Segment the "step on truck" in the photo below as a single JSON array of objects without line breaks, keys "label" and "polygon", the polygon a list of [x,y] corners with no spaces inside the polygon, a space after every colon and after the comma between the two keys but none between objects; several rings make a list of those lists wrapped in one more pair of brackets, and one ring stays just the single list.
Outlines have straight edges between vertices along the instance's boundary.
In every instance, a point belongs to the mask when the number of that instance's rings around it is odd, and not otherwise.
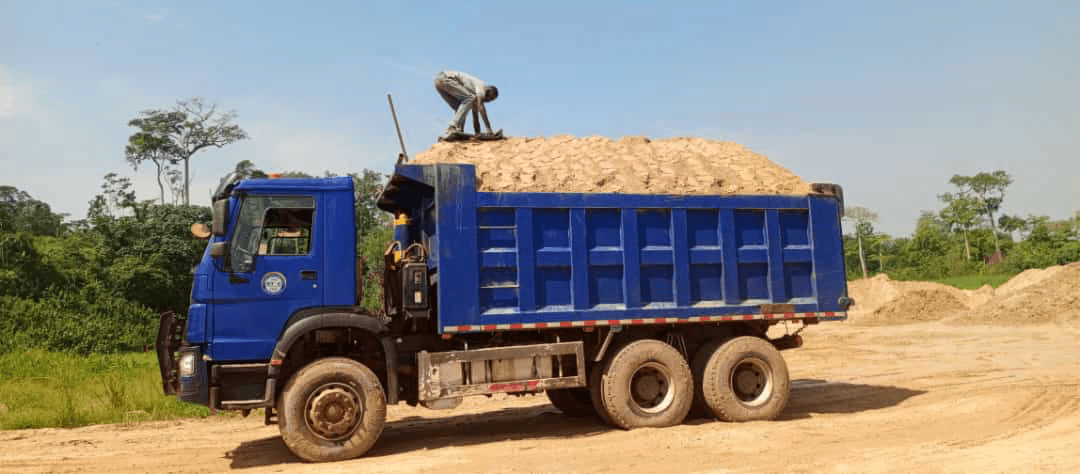
[{"label": "step on truck", "polygon": [[841,232],[842,194],[840,186],[821,184],[808,195],[665,195],[479,192],[473,165],[398,165],[379,197],[377,206],[393,215],[394,236],[385,253],[384,312],[373,315],[359,306],[363,286],[356,242],[352,178],[224,180],[214,196],[209,243],[195,274],[187,316],[163,313],[157,341],[164,392],[216,410],[264,410],[266,423],[277,423],[286,446],[304,461],[334,461],[361,456],[373,446],[384,428],[387,406],[403,402],[435,409],[454,408],[468,395],[545,393],[553,405],[568,416],[596,416],[617,428],[662,427],[681,423],[691,413],[732,422],[775,419],[789,398],[789,374],[779,350],[799,347],[804,326],[846,318],[847,296]]}]

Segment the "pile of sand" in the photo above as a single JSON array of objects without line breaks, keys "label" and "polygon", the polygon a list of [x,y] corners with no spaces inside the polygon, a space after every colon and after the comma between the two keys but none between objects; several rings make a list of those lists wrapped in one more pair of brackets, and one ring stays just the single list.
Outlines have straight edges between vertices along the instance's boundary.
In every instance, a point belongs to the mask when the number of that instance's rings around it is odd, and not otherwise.
[{"label": "pile of sand", "polygon": [[929,282],[892,281],[884,273],[868,279],[849,282],[849,294],[857,301],[848,314],[853,322],[863,324],[899,324],[947,319],[950,323],[967,324],[1000,324],[1009,325],[1024,324],[1080,322],[1080,261],[1069,265],[1027,270],[995,289],[985,286],[976,290],[962,290],[946,285]]},{"label": "pile of sand", "polygon": [[879,274],[871,278],[849,282],[849,293],[855,300],[855,305],[849,310],[849,316],[852,322],[870,324],[903,324],[907,323],[939,320],[976,307],[986,302],[993,290],[988,286],[977,290],[969,291],[938,283],[911,281],[893,281],[885,274]]},{"label": "pile of sand", "polygon": [[904,293],[872,313],[872,317],[866,322],[878,324],[901,323],[940,320],[956,312],[968,309],[963,301],[948,291],[940,289],[932,290],[916,290]]},{"label": "pile of sand", "polygon": [[960,316],[956,321],[964,323],[1011,324],[1080,322],[1080,261],[1069,265],[1053,267],[1041,270],[1029,270],[1018,275],[994,291],[994,298]]},{"label": "pile of sand", "polygon": [[789,170],[734,142],[719,142],[696,138],[671,138],[654,141],[644,137],[625,137],[616,141],[605,137],[578,138],[562,135],[549,138],[516,138],[487,142],[440,142],[415,157],[411,162],[420,164],[443,163],[468,163],[476,165],[479,191],[490,191],[665,194],[741,194],[798,195],[811,193],[809,185]]}]

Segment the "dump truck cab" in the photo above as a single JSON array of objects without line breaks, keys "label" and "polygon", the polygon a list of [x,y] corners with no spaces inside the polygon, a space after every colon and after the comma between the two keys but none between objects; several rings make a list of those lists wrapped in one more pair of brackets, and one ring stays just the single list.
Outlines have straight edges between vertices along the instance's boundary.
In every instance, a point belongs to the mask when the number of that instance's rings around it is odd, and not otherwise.
[{"label": "dump truck cab", "polygon": [[[267,364],[286,327],[302,315],[357,305],[355,216],[352,178],[344,177],[329,178],[228,179],[214,195],[212,235],[195,273],[186,321],[177,321],[171,329],[162,324],[163,333],[180,332],[185,343],[176,349],[180,352],[174,373],[162,372],[167,392],[174,389],[183,400],[218,407],[223,403],[264,399]],[[214,383],[208,365],[230,367],[239,372],[250,372],[250,383]],[[211,386],[218,389],[212,401]]]}]

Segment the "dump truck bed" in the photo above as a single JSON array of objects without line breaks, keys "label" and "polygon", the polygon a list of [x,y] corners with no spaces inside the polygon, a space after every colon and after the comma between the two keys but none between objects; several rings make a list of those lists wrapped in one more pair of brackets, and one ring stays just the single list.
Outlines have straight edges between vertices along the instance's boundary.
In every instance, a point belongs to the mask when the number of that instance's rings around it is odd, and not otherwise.
[{"label": "dump truck bed", "polygon": [[822,194],[798,195],[656,195],[568,193],[501,193],[477,192],[473,165],[400,165],[380,202],[380,207],[411,217],[410,238],[425,243],[431,253],[428,262],[436,283],[438,328],[444,333],[542,329],[568,327],[775,319],[844,320],[846,288],[840,220],[842,204],[838,196]]}]

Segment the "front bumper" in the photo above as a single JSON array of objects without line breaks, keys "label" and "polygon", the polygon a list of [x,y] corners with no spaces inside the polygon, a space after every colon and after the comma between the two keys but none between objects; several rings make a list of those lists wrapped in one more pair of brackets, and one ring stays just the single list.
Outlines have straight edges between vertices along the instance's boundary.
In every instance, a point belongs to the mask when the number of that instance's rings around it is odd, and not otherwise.
[{"label": "front bumper", "polygon": [[163,391],[167,395],[177,395],[180,401],[208,405],[209,393],[207,362],[203,359],[200,347],[188,345],[184,340],[186,321],[170,310],[160,314],[159,332],[156,344],[157,354],[162,380]]}]

